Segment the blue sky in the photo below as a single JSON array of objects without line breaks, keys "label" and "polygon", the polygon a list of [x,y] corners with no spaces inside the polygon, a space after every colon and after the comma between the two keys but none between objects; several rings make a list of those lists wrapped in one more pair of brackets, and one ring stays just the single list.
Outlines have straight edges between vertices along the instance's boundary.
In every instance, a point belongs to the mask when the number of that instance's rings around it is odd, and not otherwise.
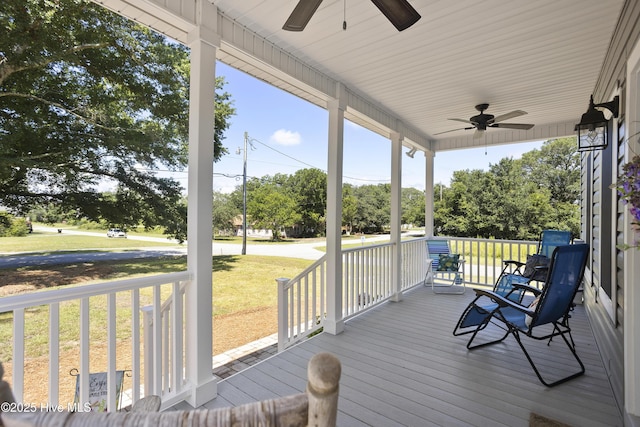
[{"label": "blue sky", "polygon": [[[218,62],[215,74],[224,76],[227,82],[225,90],[232,95],[237,114],[231,118],[231,125],[225,134],[224,144],[230,152],[214,165],[214,191],[229,192],[242,183],[243,154],[236,149],[243,147],[244,133],[247,132],[254,145],[248,149],[247,174],[250,178],[279,173],[292,174],[301,169],[313,166],[326,171],[327,161],[327,140],[328,112],[320,108],[222,63]],[[344,142],[344,181],[356,185],[390,183],[390,141],[351,122],[345,122]],[[483,148],[437,153],[435,159],[435,182],[449,185],[453,171],[468,169],[486,169],[505,157],[519,158],[523,153],[542,146],[542,142],[515,144],[498,147]],[[413,159],[402,155],[403,167],[402,186],[424,189],[425,163],[423,155],[419,152]],[[176,176],[186,186],[186,173]]]}]

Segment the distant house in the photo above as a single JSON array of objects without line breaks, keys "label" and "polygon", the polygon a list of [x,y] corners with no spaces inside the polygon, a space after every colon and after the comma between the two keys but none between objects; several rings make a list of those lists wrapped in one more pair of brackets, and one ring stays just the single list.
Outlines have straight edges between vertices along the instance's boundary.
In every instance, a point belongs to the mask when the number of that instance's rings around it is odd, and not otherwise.
[{"label": "distant house", "polygon": [[[271,229],[263,229],[253,228],[252,224],[247,224],[247,237],[260,238],[266,238],[271,239],[273,238],[273,234]],[[239,215],[234,218],[233,225],[237,236],[243,236],[243,215]],[[281,237],[287,238],[286,230],[281,230]]]}]

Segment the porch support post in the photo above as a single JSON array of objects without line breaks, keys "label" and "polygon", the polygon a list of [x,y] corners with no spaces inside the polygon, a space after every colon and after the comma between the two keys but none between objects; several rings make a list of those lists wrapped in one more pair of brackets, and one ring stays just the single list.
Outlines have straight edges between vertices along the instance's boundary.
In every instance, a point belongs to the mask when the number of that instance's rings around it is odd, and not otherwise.
[{"label": "porch support post", "polygon": [[337,99],[330,101],[328,106],[329,116],[328,139],[328,164],[327,187],[327,222],[326,237],[327,259],[327,316],[324,326],[324,331],[336,335],[344,331],[342,299],[343,290],[342,275],[341,228],[342,222],[342,187],[343,165],[343,149],[345,97],[341,95],[344,87],[339,86]]},{"label": "porch support post", "polygon": [[424,154],[426,163],[425,172],[425,237],[429,238],[434,236],[434,162],[435,152],[426,150]]},{"label": "porch support post", "polygon": [[402,142],[404,138],[402,134],[395,132],[391,132],[391,190],[390,241],[392,245],[391,250],[391,288],[393,292],[392,300],[397,302],[402,300],[402,274],[401,267],[402,263],[401,240],[401,220],[402,216],[401,199],[402,184],[401,180],[402,160]]},{"label": "porch support post", "polygon": [[[216,53],[220,38],[212,31],[200,26],[189,34],[190,62],[191,66],[190,83],[188,173],[188,220],[187,238],[188,242],[187,267],[192,276],[190,285],[186,288],[186,370],[191,388],[191,393],[187,402],[194,407],[199,407],[217,395],[217,383],[212,373],[213,342],[212,337],[212,225],[214,138],[214,110]],[[215,7],[208,2],[201,2],[201,7],[209,9],[214,7],[212,16],[216,16]]]}]

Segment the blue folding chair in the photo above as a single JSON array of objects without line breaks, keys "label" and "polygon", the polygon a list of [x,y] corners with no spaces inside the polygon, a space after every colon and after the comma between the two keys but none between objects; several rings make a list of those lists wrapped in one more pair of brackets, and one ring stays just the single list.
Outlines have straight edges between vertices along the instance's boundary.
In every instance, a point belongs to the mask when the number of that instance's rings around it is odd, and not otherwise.
[{"label": "blue folding chair", "polygon": [[[569,323],[570,313],[574,306],[573,300],[583,279],[589,248],[587,244],[557,246],[553,251],[545,285],[541,290],[527,285],[514,284],[514,287],[519,288],[536,296],[535,304],[524,305],[491,291],[475,289],[476,297],[472,304],[476,308],[482,307],[484,318],[474,330],[467,344],[467,348],[471,350],[501,342],[508,336],[512,335],[524,353],[539,380],[548,387],[557,385],[584,374],[585,368],[576,351]],[[524,337],[540,340],[548,340],[549,345],[544,347],[551,351],[551,340],[557,336],[561,337],[579,366],[577,370],[551,381],[544,377],[522,341]],[[474,343],[480,332],[490,324],[494,324],[506,332],[501,338],[491,339],[495,336],[491,334],[488,342]],[[549,369],[566,370],[567,364],[565,359],[559,359],[556,366]],[[538,358],[542,357],[540,348],[534,355]],[[554,364],[554,360],[545,362],[546,367]],[[487,310],[493,304],[493,309]]]},{"label": "blue folding chair", "polygon": [[428,264],[424,282],[425,285],[430,282],[433,293],[463,294],[466,290],[464,279],[464,259],[458,254],[451,253],[448,241],[444,239],[426,239],[427,259]]},{"label": "blue folding chair", "polygon": [[533,281],[544,282],[547,272],[546,267],[548,266],[551,255],[556,247],[572,243],[572,236],[570,231],[560,230],[542,230],[538,241],[536,254],[528,255],[526,263],[515,260],[503,260],[504,266],[503,272],[509,271],[514,274],[519,274],[524,276]]}]

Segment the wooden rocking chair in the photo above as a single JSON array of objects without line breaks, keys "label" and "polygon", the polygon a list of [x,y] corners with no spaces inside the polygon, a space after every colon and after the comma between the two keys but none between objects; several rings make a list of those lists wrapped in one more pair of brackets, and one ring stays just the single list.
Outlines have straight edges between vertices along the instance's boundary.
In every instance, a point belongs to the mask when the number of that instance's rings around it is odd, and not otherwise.
[{"label": "wooden rocking chair", "polygon": [[165,427],[214,427],[251,426],[272,427],[280,426],[297,427],[309,426],[332,427],[336,425],[339,384],[341,365],[338,359],[330,353],[319,353],[312,357],[308,365],[308,381],[305,393],[251,403],[231,408],[208,409],[156,412],[46,412],[24,413],[2,413],[2,420],[7,427],[18,426],[49,426],[53,425],[63,427],[114,426],[127,427],[160,426]]}]

